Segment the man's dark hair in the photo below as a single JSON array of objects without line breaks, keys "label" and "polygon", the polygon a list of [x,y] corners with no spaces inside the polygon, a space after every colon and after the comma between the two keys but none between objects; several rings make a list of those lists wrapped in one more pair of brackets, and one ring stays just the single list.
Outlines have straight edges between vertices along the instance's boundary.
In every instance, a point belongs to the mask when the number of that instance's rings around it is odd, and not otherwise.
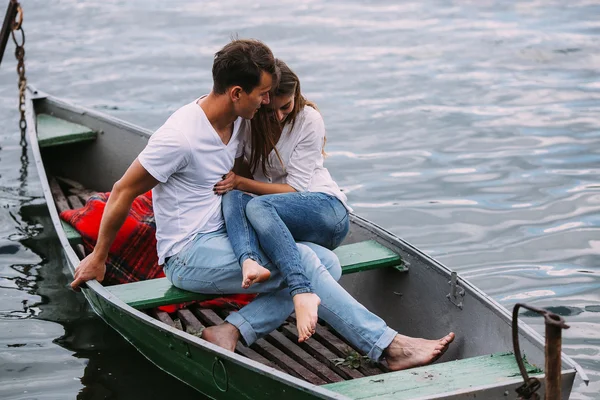
[{"label": "man's dark hair", "polygon": [[234,86],[240,86],[246,93],[250,93],[259,85],[262,71],[272,74],[274,79],[274,85],[278,74],[274,56],[269,48],[263,43],[257,40],[251,39],[242,40],[238,39],[233,41],[225,46],[215,54],[212,71],[213,77],[213,92],[217,94],[224,94],[227,88]]}]

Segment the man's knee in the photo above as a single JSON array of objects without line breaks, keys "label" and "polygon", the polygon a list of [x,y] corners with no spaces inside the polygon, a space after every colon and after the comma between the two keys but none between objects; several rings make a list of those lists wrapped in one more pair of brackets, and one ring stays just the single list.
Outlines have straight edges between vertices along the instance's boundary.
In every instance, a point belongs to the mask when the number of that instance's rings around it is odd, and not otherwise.
[{"label": "man's knee", "polygon": [[316,255],[321,263],[335,280],[339,280],[342,274],[342,270],[341,265],[339,259],[336,254],[329,250],[321,246],[311,242],[301,242],[300,244],[304,245],[312,250]]},{"label": "man's knee", "polygon": [[326,268],[315,252],[311,247],[301,243],[296,243],[300,254],[300,263],[304,269],[305,275],[310,279],[314,278],[314,274],[328,273]]}]

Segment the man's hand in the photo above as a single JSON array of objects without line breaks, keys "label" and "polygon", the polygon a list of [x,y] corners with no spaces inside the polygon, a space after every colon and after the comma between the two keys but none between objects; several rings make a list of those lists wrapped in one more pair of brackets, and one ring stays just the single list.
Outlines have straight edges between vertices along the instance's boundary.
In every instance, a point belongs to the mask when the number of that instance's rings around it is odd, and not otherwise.
[{"label": "man's hand", "polygon": [[95,279],[100,282],[103,280],[106,272],[106,257],[102,258],[97,256],[92,252],[82,260],[76,269],[73,282],[69,285],[75,290],[78,291],[80,285],[89,280]]},{"label": "man's hand", "polygon": [[218,195],[223,195],[228,192],[237,188],[239,178],[232,170],[226,175],[224,175],[222,180],[215,185],[213,191]]}]

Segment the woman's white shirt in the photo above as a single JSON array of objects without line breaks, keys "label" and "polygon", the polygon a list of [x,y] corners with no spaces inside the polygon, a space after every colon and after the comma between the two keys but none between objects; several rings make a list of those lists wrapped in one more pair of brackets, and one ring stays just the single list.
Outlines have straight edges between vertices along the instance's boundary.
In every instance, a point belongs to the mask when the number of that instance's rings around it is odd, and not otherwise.
[{"label": "woman's white shirt", "polygon": [[[339,199],[349,211],[353,211],[347,204],[347,199],[324,166],[324,157],[322,153],[325,141],[325,127],[321,114],[315,109],[306,105],[298,114],[293,129],[289,122],[285,125],[276,147],[282,162],[281,163],[274,149],[269,155],[269,162],[266,167],[267,171],[265,175],[260,164],[253,173],[254,180],[271,183],[284,183],[289,185],[299,192],[320,192],[331,195]],[[247,134],[240,142],[246,161],[249,161],[251,150],[251,143],[248,131]]]}]

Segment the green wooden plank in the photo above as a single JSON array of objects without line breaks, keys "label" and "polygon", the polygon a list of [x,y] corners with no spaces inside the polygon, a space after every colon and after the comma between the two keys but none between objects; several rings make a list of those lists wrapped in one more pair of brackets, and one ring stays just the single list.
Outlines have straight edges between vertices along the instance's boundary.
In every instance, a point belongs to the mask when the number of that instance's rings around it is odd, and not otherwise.
[{"label": "green wooden plank", "polygon": [[[495,384],[520,377],[520,372],[513,353],[507,352],[482,356],[432,365],[352,380],[324,385],[328,389],[344,395],[356,400],[363,399],[409,399],[428,396],[460,390],[466,390],[486,385]],[[526,367],[529,374],[542,373],[540,369],[526,363]]]},{"label": "green wooden plank", "polygon": [[92,140],[96,139],[97,133],[85,126],[74,123],[45,114],[39,114],[37,117],[37,124],[38,142],[40,147],[47,147],[61,145],[78,142]]},{"label": "green wooden plank", "polygon": [[174,304],[191,301],[200,300],[206,300],[222,296],[216,295],[209,295],[186,291],[173,286],[167,278],[158,278],[149,280],[110,286],[106,287],[106,289],[132,307],[142,309],[156,307],[161,305]]},{"label": "green wooden plank", "polygon": [[61,220],[61,224],[64,231],[70,244],[73,246],[84,243],[82,241],[82,240],[81,236],[78,231],[65,221]]},{"label": "green wooden plank", "polygon": [[[106,287],[109,291],[131,306],[140,309],[155,307],[161,305],[174,304],[188,301],[203,300],[218,297],[213,295],[206,295],[185,291],[174,287],[165,277],[151,280],[117,285]],[[370,240],[362,242],[341,246],[334,251],[340,259],[344,274],[367,270],[401,265],[401,257],[375,241]]]},{"label": "green wooden plank", "polygon": [[342,270],[343,274],[347,274],[362,271],[378,268],[393,267],[402,270],[408,270],[403,264],[400,256],[384,246],[373,240],[369,240],[352,244],[341,246],[333,251],[338,257],[342,266]]}]

